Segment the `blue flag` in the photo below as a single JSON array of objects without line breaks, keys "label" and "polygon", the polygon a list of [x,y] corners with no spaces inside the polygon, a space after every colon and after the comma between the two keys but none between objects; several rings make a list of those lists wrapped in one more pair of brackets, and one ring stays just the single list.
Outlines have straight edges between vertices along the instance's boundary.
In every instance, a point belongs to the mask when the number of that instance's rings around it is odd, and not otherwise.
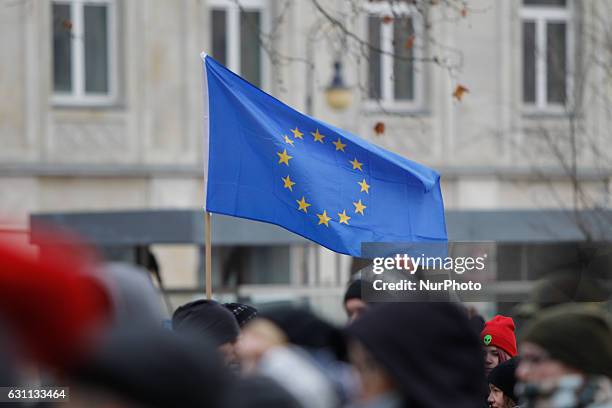
[{"label": "blue flag", "polygon": [[439,176],[437,172],[370,143],[350,133],[298,112],[239,77],[209,56],[203,54],[205,190],[207,211],[275,224],[339,253],[360,256],[362,242],[427,242],[446,241],[447,237]]}]

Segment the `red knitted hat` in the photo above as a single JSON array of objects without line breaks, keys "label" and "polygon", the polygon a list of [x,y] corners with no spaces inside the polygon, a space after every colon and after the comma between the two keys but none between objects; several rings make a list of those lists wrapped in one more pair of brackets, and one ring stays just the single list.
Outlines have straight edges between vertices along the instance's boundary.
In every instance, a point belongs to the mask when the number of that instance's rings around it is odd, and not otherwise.
[{"label": "red knitted hat", "polygon": [[515,326],[512,318],[500,315],[496,315],[494,318],[486,322],[484,328],[481,333],[480,337],[483,345],[488,346],[494,346],[503,350],[511,357],[517,356],[517,350],[515,334]]},{"label": "red knitted hat", "polygon": [[[27,245],[17,245],[6,239],[0,234],[0,320],[28,356],[38,362],[58,369],[62,369],[88,351],[93,344],[92,336],[111,319],[110,297],[106,290],[88,272],[95,266],[86,258],[87,248],[77,243],[66,247],[54,247],[41,252],[35,257]],[[66,242],[63,235],[46,233],[42,242]]]}]

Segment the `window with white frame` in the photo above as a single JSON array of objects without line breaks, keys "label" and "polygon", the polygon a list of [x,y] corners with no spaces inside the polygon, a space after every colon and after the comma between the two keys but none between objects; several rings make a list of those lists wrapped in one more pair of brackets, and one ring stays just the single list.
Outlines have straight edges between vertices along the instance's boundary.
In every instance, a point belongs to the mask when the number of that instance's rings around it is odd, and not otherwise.
[{"label": "window with white frame", "polygon": [[215,59],[243,77],[256,86],[261,88],[265,87],[265,61],[261,44],[261,33],[265,28],[267,15],[266,11],[267,0],[238,0],[238,4],[232,0],[212,0],[208,3],[210,8],[211,46],[211,54]]},{"label": "window with white frame", "polygon": [[526,107],[538,110],[560,110],[566,105],[571,85],[571,58],[572,48],[570,0],[523,0],[523,6],[521,11],[522,21],[523,81],[523,103]]},{"label": "window with white frame", "polygon": [[420,18],[414,8],[406,4],[395,4],[391,6],[385,3],[372,3],[367,6],[368,15],[367,22],[367,40],[370,46],[368,53],[368,99],[385,104],[390,103],[395,106],[415,107],[419,104],[422,85],[422,79],[415,62],[420,56]]},{"label": "window with white frame", "polygon": [[52,47],[53,69],[53,99],[55,103],[81,105],[103,105],[115,102],[117,90],[117,84],[115,63],[116,57],[115,0],[53,0],[52,5],[52,29],[53,39]]}]

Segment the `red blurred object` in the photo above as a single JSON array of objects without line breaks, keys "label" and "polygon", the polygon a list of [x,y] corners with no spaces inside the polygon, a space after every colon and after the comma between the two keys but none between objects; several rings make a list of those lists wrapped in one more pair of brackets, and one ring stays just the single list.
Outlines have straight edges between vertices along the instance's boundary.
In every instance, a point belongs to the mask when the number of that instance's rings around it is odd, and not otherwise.
[{"label": "red blurred object", "polygon": [[[19,246],[8,242],[0,236],[0,318],[27,357],[40,364],[60,370],[76,362],[91,347],[95,333],[105,326],[110,319],[111,307],[109,294],[93,277],[90,272],[94,266],[93,252],[64,233],[50,231],[44,234],[39,256],[35,256],[23,245]],[[57,241],[62,242],[61,246],[52,244]]]}]

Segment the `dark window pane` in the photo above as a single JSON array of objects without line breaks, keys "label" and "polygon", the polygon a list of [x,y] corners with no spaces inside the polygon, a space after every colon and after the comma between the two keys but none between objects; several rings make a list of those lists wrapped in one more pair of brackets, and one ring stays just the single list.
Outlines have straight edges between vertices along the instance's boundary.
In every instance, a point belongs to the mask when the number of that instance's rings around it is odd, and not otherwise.
[{"label": "dark window pane", "polygon": [[247,80],[256,86],[261,87],[261,65],[260,30],[260,12],[256,11],[244,11],[240,13],[240,67],[241,75]]},{"label": "dark window pane", "polygon": [[414,33],[411,18],[405,18],[400,20],[396,20],[394,24],[394,69],[393,73],[394,77],[394,98],[397,100],[414,100],[414,74],[413,47],[414,37],[412,37]]},{"label": "dark window pane", "polygon": [[71,92],[72,87],[71,78],[72,71],[71,64],[72,55],[71,46],[71,31],[72,25],[70,13],[70,5],[65,5],[53,4],[52,11],[53,41],[53,89],[57,92]]},{"label": "dark window pane", "polygon": [[523,4],[527,6],[558,6],[562,7],[566,6],[566,0],[523,0]]},{"label": "dark window pane", "polygon": [[523,250],[524,246],[520,244],[497,244],[497,277],[498,281],[517,281],[523,279],[523,273],[527,273],[523,256]]},{"label": "dark window pane", "polygon": [[211,16],[212,24],[212,54],[213,58],[223,65],[227,65],[227,50],[226,27],[226,10],[212,10]]},{"label": "dark window pane", "polygon": [[381,55],[380,51],[381,45],[381,19],[376,16],[369,16],[368,21],[368,39],[371,47],[368,52],[368,58],[369,62],[368,69],[368,95],[370,99],[380,99],[381,95]]},{"label": "dark window pane", "polygon": [[523,22],[523,101],[527,103],[535,103],[535,97],[536,59],[535,32],[535,22]]},{"label": "dark window pane", "polygon": [[549,103],[565,103],[566,97],[566,23],[547,23],[547,50],[546,54],[547,64],[547,98]]},{"label": "dark window pane", "polygon": [[247,260],[244,264],[243,278],[245,278],[243,283],[252,284],[290,284],[290,276],[287,272],[290,264],[289,247],[273,246],[260,246],[246,249],[248,255]]},{"label": "dark window pane", "polygon": [[108,93],[109,89],[108,30],[108,7],[103,5],[86,5],[84,8],[84,42],[85,64],[85,93]]}]

